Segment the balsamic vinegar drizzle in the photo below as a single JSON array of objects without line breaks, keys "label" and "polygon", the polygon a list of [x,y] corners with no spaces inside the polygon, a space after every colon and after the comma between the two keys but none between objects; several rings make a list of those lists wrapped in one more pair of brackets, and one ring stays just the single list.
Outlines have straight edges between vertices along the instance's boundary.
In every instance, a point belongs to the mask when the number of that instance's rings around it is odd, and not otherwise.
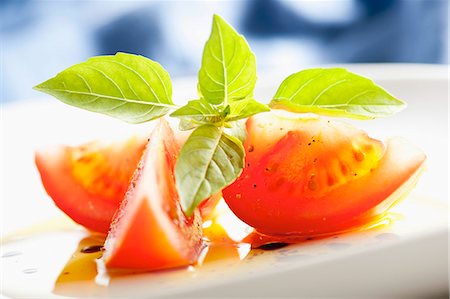
[{"label": "balsamic vinegar drizzle", "polygon": [[87,246],[81,249],[80,252],[85,253],[93,253],[97,252],[102,251],[104,250],[103,245],[94,245],[90,246]]},{"label": "balsamic vinegar drizzle", "polygon": [[268,250],[274,250],[278,249],[283,248],[289,245],[288,243],[280,242],[271,242],[262,245],[258,247],[257,248],[257,249]]},{"label": "balsamic vinegar drizzle", "polygon": [[[294,243],[305,243],[326,238],[331,241],[326,244],[328,248],[334,251],[347,248],[336,240],[337,235],[317,236],[304,235],[270,236],[262,234],[241,222],[233,215],[223,203],[203,225],[205,248],[197,263],[186,268],[172,269],[167,270],[163,275],[170,275],[178,278],[202,275],[210,276],[235,266],[249,269],[259,265],[259,261],[269,261],[273,260],[286,262],[315,256],[300,247],[294,247]],[[74,236],[78,244],[73,248],[74,242],[69,247],[61,246],[54,249],[62,249],[71,251],[70,257],[59,271],[56,279],[45,282],[47,269],[40,269],[41,265],[27,262],[19,270],[23,275],[44,283],[51,283],[52,294],[80,297],[82,293],[90,296],[94,294],[102,294],[107,291],[107,287],[122,278],[139,272],[108,271],[104,266],[102,259],[104,249],[103,245],[106,236],[101,234],[90,234],[80,233],[80,227],[62,225],[60,221],[50,223],[23,233],[26,237],[36,237],[56,232],[61,235],[61,227],[64,228],[62,233]],[[12,248],[0,256],[9,262],[27,260],[30,253],[19,248]],[[353,230],[349,232],[365,231],[384,227],[390,224],[391,215]],[[382,232],[373,237],[377,240],[395,239],[395,235],[390,233]],[[84,288],[76,288],[79,283],[83,284]],[[255,259],[259,259],[257,263],[253,264]],[[45,249],[41,244],[40,250]],[[186,274],[181,270],[186,269]]]}]

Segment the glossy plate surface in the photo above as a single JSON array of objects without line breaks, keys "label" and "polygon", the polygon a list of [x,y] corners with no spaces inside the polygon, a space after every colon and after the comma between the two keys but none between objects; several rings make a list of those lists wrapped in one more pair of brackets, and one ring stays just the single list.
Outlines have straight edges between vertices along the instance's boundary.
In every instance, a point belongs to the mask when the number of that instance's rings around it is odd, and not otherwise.
[{"label": "glossy plate surface", "polygon": [[[106,273],[95,259],[101,254],[88,246],[101,244],[101,236],[92,236],[71,222],[54,206],[43,190],[33,162],[33,152],[37,147],[52,144],[77,144],[96,138],[119,139],[133,132],[150,130],[152,124],[128,125],[104,116],[72,108],[47,97],[2,106],[2,135],[1,188],[2,226],[1,264],[2,297],[140,297],[149,298],[169,296],[196,297],[227,296],[306,296],[448,296],[448,70],[447,66],[417,65],[346,65],[349,70],[368,76],[398,97],[408,102],[408,108],[394,117],[365,122],[351,121],[369,132],[371,136],[383,139],[389,136],[401,136],[420,146],[428,156],[426,169],[416,188],[394,210],[389,219],[372,229],[321,239],[315,239],[273,250],[251,250],[245,246],[225,250],[217,249],[205,254],[203,266],[159,272],[128,275]],[[281,74],[261,74],[255,95],[260,101],[268,102],[285,75],[292,73],[287,70]],[[193,98],[196,84],[194,77],[174,82],[174,97],[177,101]],[[238,238],[233,232],[243,232],[248,229],[226,212],[221,221],[235,227],[227,233],[231,239]],[[92,253],[79,253],[83,249],[91,248]]]}]

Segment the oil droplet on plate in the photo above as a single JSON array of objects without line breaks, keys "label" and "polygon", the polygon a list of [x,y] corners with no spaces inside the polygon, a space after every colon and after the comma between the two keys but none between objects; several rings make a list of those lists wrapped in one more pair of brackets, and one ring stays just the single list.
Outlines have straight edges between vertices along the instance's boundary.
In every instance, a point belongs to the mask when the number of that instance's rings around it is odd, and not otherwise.
[{"label": "oil droplet on plate", "polygon": [[26,268],[28,269],[24,269],[22,272],[26,274],[32,274],[37,272],[37,269],[35,268]]},{"label": "oil droplet on plate", "polygon": [[352,246],[350,245],[352,244],[346,243],[341,243],[335,242],[333,243],[329,243],[328,246],[329,247],[335,250],[344,250]]},{"label": "oil droplet on plate", "polygon": [[383,234],[376,235],[375,238],[379,240],[398,240],[400,238],[399,235],[392,233],[381,233]]},{"label": "oil droplet on plate", "polygon": [[22,252],[18,251],[9,251],[11,252],[7,252],[2,255],[2,258],[5,258],[17,256],[22,254]]}]

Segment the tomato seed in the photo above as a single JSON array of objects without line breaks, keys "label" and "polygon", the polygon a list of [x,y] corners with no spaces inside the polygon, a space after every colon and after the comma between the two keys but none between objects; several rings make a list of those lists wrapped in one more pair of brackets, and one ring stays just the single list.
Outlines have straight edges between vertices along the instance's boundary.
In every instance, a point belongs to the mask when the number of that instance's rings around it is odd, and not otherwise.
[{"label": "tomato seed", "polygon": [[311,178],[308,183],[308,189],[310,189],[312,191],[317,190],[318,186],[316,181],[312,178]]},{"label": "tomato seed", "polygon": [[354,150],[356,151],[353,151],[353,154],[356,161],[360,162],[364,160],[365,158],[365,154],[362,152],[358,150]]}]

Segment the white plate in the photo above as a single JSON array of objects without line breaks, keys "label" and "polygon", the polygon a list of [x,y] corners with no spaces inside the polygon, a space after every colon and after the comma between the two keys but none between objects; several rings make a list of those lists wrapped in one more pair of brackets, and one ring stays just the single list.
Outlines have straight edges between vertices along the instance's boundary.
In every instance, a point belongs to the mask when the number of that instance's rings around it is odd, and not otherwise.
[{"label": "white plate", "polygon": [[[370,77],[394,94],[408,102],[408,108],[394,117],[364,122],[355,121],[357,125],[366,129],[373,137],[403,136],[422,148],[428,156],[427,169],[414,190],[396,209],[403,217],[389,226],[368,231],[293,245],[275,251],[254,251],[245,260],[231,259],[211,264],[199,269],[180,270],[107,278],[98,275],[97,279],[54,285],[55,281],[85,232],[78,229],[70,229],[66,232],[41,233],[38,239],[25,238],[2,243],[1,276],[3,297],[76,297],[87,296],[112,297],[205,296],[267,296],[271,297],[292,296],[448,296],[448,171],[448,67],[428,65],[346,65],[348,69]],[[98,138],[120,138],[137,130],[147,131],[151,125],[127,125],[107,117],[68,107],[55,100],[45,97],[39,100],[4,105],[2,113],[2,141],[1,182],[2,230],[3,236],[36,223],[63,216],[61,212],[55,208],[43,189],[33,162],[33,152],[39,146],[64,143],[75,144]],[[256,96],[260,101],[268,101],[287,72],[261,75],[257,85]],[[175,98],[178,102],[195,95],[195,78],[188,78],[174,82]]]}]

